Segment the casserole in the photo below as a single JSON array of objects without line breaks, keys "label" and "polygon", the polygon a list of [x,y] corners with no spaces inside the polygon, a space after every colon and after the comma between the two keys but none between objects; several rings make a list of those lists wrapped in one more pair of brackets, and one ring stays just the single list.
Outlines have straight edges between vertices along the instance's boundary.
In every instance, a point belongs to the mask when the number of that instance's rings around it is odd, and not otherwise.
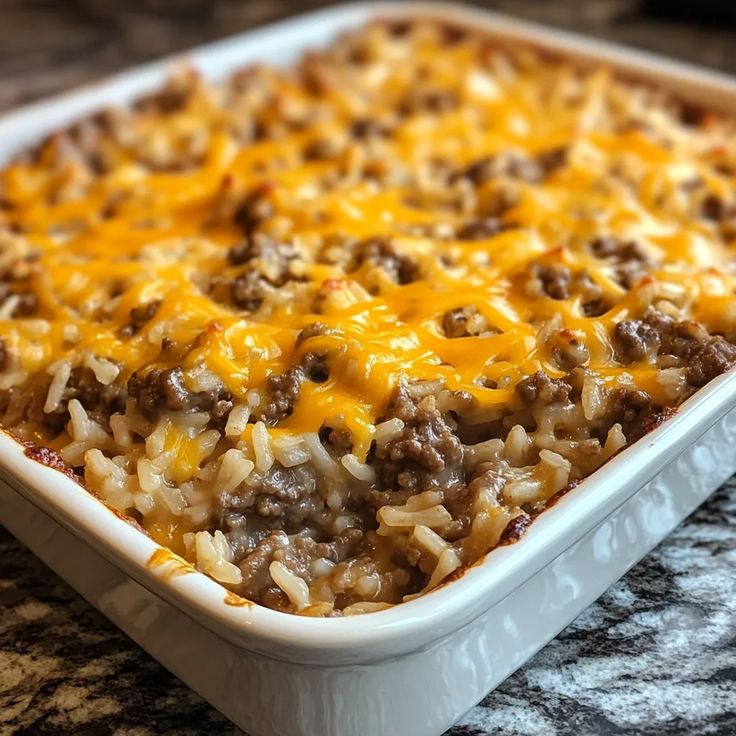
[{"label": "casserole", "polygon": [[[385,638],[383,639],[384,643],[388,645],[392,644],[393,636],[390,636],[392,628],[394,631],[394,636],[398,636],[397,631],[399,631],[403,628],[405,629],[409,627],[394,626],[395,621],[387,615],[385,616],[381,613],[381,617],[379,617],[389,625],[383,627],[384,629]],[[444,600],[443,595],[446,599],[447,588],[439,591],[432,596],[432,608],[431,615],[428,611],[428,620],[434,618],[437,611],[440,610],[441,601]],[[680,426],[680,424],[685,421],[683,417],[688,417],[697,416],[696,408],[700,405],[690,402],[690,404],[684,408],[682,414],[674,421],[681,423],[677,424],[673,423],[673,426]],[[438,626],[435,630],[435,634],[448,633],[453,626],[458,625],[462,625],[463,622],[468,620],[468,619],[464,617],[457,619],[448,626],[446,621],[444,625]],[[661,434],[654,434],[647,438],[647,441],[652,443],[652,447],[650,449],[650,458],[654,458],[657,456],[656,447],[657,447],[656,443]],[[727,381],[728,376],[721,381],[708,389],[706,391],[703,395],[703,397],[718,394],[713,394],[718,386],[722,386]],[[468,572],[465,577],[465,580],[460,581],[460,584],[465,584],[470,577],[475,577],[476,581],[476,591],[477,589],[477,583],[479,571],[474,569]],[[626,477],[626,469],[628,465],[619,463],[615,465],[619,472],[618,480]],[[339,629],[333,626],[334,636],[329,636],[333,644],[340,641]],[[463,596],[463,606],[467,606],[466,611],[473,611],[473,607],[469,605],[471,598],[470,596],[467,597]],[[337,654],[335,661],[339,661],[341,656],[347,656],[347,654],[350,650],[352,646],[348,645],[341,653]],[[554,553],[555,548],[554,545],[554,537],[551,535],[548,541],[551,545],[547,547],[548,554],[550,552]],[[603,473],[596,476],[596,480],[602,484],[606,478],[605,471],[601,471]],[[515,559],[519,560],[524,553],[522,551],[521,553],[522,547],[517,547],[515,551],[518,555],[517,557],[511,556]],[[260,616],[262,612],[254,609],[248,613],[251,614],[256,618]],[[649,460],[646,467],[653,472],[656,468],[652,464],[653,460]],[[352,644],[355,645],[358,641],[354,634],[351,634]],[[194,576],[184,575],[180,578],[183,585],[186,581],[186,578]],[[545,517],[540,520],[539,524],[544,524],[548,519]],[[672,431],[670,425],[667,425],[661,429]],[[412,641],[413,634],[409,631],[408,641]],[[522,548],[527,551],[531,545],[527,545]],[[508,573],[510,567],[505,567],[505,573]],[[388,653],[392,650],[383,649],[384,653]],[[578,498],[576,493],[575,495],[579,503],[582,496]],[[502,550],[498,553],[493,554],[501,554],[506,550]],[[408,609],[407,610],[406,617],[410,616]],[[665,432],[664,436],[669,437],[670,435]],[[629,472],[633,471],[635,469],[630,467]],[[292,647],[284,647],[287,651]],[[708,415],[712,418],[715,418],[715,415]],[[456,594],[451,597],[456,600],[454,596],[460,594]],[[445,611],[445,615],[447,616],[449,612]],[[377,627],[378,625],[378,616],[376,622]],[[346,627],[342,626],[344,630],[347,631]],[[560,506],[565,502],[560,502]],[[489,572],[484,569],[484,573]],[[254,644],[254,648],[259,645]],[[707,392],[713,389],[711,393]],[[699,395],[697,399],[702,398]],[[640,475],[638,479],[642,479]],[[532,529],[534,533],[536,530]],[[176,587],[173,584],[172,587]],[[394,624],[390,623],[394,621]],[[315,629],[315,635],[317,630]],[[633,463],[633,458],[631,462]],[[409,605],[414,605],[413,603]]]}]

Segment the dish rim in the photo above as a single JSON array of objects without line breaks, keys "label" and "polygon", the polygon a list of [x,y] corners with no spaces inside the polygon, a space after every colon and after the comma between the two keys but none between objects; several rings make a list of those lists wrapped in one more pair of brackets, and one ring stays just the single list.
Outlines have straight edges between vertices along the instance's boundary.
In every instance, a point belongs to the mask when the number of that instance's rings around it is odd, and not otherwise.
[{"label": "dish rim", "polygon": [[[594,472],[538,517],[518,542],[492,550],[458,578],[416,599],[379,612],[352,617],[312,618],[283,613],[255,604],[234,605],[226,602],[227,589],[202,573],[168,574],[166,568],[153,569],[149,562],[160,545],[104,505],[91,492],[62,473],[26,456],[21,444],[5,432],[0,433],[0,475],[16,491],[144,587],[236,645],[280,660],[316,662],[367,662],[403,655],[424,647],[467,625],[534,575],[611,514],[736,404],[736,370],[716,378],[684,403],[677,414]],[[320,41],[375,17],[426,17],[459,24],[471,24],[499,38],[524,41],[580,61],[595,61],[655,82],[699,103],[718,92],[719,99],[710,109],[736,111],[736,81],[726,75],[633,49],[460,4],[393,2],[363,2],[336,5],[283,20],[119,73],[107,79],[37,102],[0,116],[0,156],[26,147],[30,142],[113,101],[139,95],[161,83],[170,69],[186,60],[212,77],[220,64],[226,74],[237,66],[238,49],[250,43],[249,53],[240,53],[244,65],[261,56],[257,49],[268,41],[278,46],[299,37],[298,53]],[[10,145],[3,143],[20,131],[25,132]],[[308,27],[321,25],[319,34],[308,34]]]}]

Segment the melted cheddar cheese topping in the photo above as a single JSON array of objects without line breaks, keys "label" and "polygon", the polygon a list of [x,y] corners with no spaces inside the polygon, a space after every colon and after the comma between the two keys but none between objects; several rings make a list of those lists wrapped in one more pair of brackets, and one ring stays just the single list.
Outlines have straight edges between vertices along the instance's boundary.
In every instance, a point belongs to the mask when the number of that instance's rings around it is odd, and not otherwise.
[{"label": "melted cheddar cheese topping", "polygon": [[[681,120],[679,107],[655,91],[616,80],[608,69],[581,70],[528,49],[507,50],[472,34],[457,42],[433,24],[418,24],[405,34],[379,24],[308,58],[294,71],[249,68],[225,83],[208,84],[186,70],[162,93],[129,109],[108,112],[48,139],[36,152],[9,165],[1,174],[0,238],[7,285],[0,310],[0,330],[7,358],[0,388],[30,385],[64,359],[75,366],[104,361],[122,386],[134,375],[181,366],[190,391],[203,390],[191,376],[202,370],[241,403],[310,354],[327,355],[327,379],[305,382],[288,414],[274,422],[274,432],[315,432],[325,426],[349,429],[354,454],[363,460],[398,382],[440,379],[450,391],[464,392],[479,410],[514,404],[516,383],[539,369],[556,378],[570,370],[553,345],[584,349],[580,363],[604,382],[629,380],[661,404],[669,403],[658,365],[645,361],[620,362],[611,336],[617,324],[653,305],[669,313],[697,320],[713,332],[730,333],[736,318],[728,206],[734,195],[732,125],[711,115],[693,125]],[[184,480],[200,463],[200,449],[172,434]],[[452,315],[478,328],[449,336]],[[619,248],[602,254],[594,245],[605,237]],[[322,331],[299,342],[300,332],[317,322]],[[137,321],[130,315],[151,305],[149,318]]]}]

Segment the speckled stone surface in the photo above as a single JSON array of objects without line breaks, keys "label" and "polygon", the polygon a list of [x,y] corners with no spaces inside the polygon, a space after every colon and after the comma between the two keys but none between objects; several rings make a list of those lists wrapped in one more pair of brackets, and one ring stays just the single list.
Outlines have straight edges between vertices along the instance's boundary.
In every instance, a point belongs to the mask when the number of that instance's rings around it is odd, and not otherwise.
[{"label": "speckled stone surface", "polygon": [[[736,726],[736,480],[731,480],[645,559],[533,659],[467,715],[446,736],[614,736],[734,735]],[[0,735],[43,736],[61,734],[133,736],[223,734],[241,733],[128,639],[0,528]],[[116,69],[242,29],[320,3],[289,0],[251,3],[240,0],[65,0],[0,0],[0,108],[63,89]],[[633,0],[506,1],[492,4],[510,12],[672,54],[736,72],[736,32],[733,28],[686,24],[645,18]]]},{"label": "speckled stone surface", "polygon": [[[589,734],[650,736],[736,734],[736,480],[731,480],[625,577],[534,658],[468,714],[446,736],[583,736]],[[116,629],[5,532],[0,532],[0,733],[27,736],[62,734],[131,736],[221,734],[241,733]]]}]

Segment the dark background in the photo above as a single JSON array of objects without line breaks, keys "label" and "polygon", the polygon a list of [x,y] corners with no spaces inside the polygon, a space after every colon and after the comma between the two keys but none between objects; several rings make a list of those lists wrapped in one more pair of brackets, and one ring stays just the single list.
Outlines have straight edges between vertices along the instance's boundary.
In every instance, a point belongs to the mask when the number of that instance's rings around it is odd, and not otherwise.
[{"label": "dark background", "polygon": [[[654,736],[736,734],[736,534],[736,482],[731,481],[555,640],[452,729],[452,736],[525,735],[554,736]],[[85,736],[236,734],[233,726],[114,628],[0,527],[0,735],[45,736],[70,733]],[[62,90],[121,69],[298,12],[328,4],[301,0],[246,1],[240,0],[0,0],[0,110]],[[736,1],[684,0],[503,0],[484,4],[504,12],[736,72]]]}]

